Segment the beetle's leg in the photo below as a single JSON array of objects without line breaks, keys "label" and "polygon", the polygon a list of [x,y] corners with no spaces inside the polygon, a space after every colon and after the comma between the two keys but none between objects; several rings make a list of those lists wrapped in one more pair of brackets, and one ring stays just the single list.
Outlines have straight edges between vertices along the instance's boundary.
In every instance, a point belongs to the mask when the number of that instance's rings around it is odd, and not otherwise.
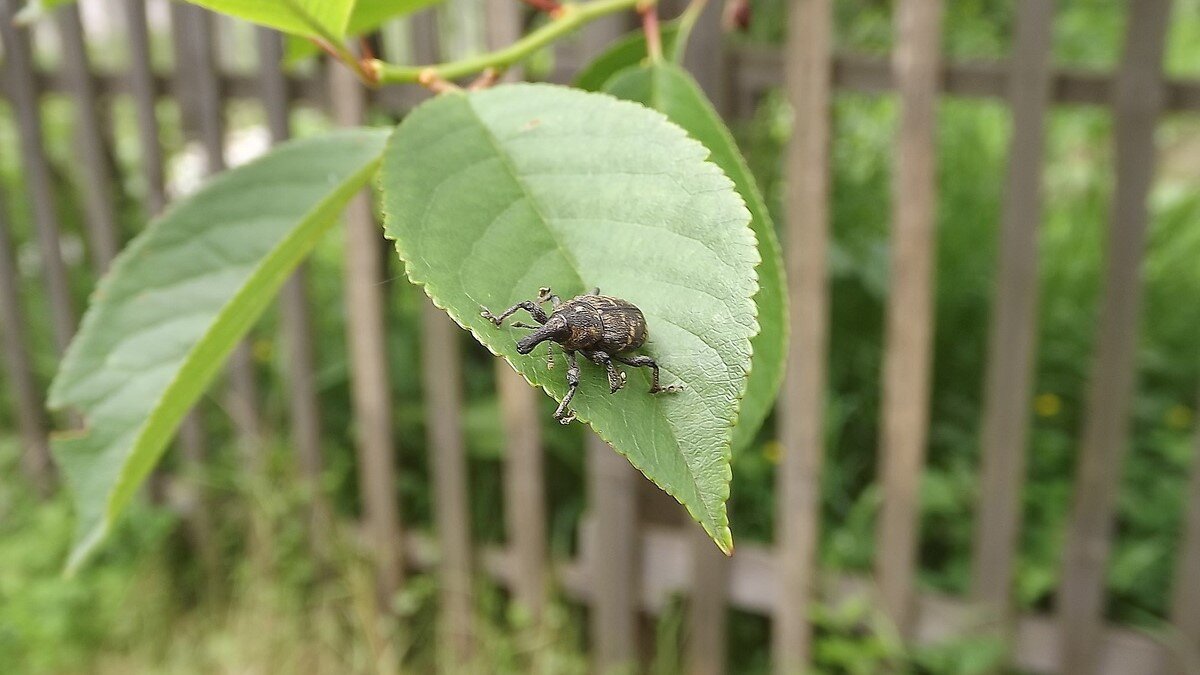
[{"label": "beetle's leg", "polygon": [[544,287],[539,290],[539,294],[537,300],[540,303],[551,302],[552,307],[556,308],[561,304],[561,300],[558,295],[553,294],[549,287]]},{"label": "beetle's leg", "polygon": [[538,326],[517,321],[509,325],[513,326],[511,327],[520,328],[536,329],[540,327]]},{"label": "beetle's leg", "polygon": [[617,361],[624,364],[637,367],[649,367],[652,371],[652,384],[649,391],[653,394],[662,393],[675,393],[683,390],[683,384],[672,385],[665,387],[660,387],[659,380],[659,367],[651,357],[643,355],[637,355],[626,357],[618,356],[612,357]]},{"label": "beetle's leg", "polygon": [[547,358],[547,368],[551,370],[555,369],[555,363],[554,350],[553,345],[556,343],[548,343]]},{"label": "beetle's leg", "polygon": [[481,316],[487,319],[497,326],[500,326],[504,320],[520,309],[526,310],[539,324],[545,324],[548,319],[548,317],[539,305],[533,301],[522,301],[504,311],[501,315],[497,316],[485,307],[481,306]]},{"label": "beetle's leg", "polygon": [[566,378],[569,388],[567,393],[554,413],[554,418],[558,420],[561,424],[569,424],[575,417],[574,412],[570,411],[568,407],[576,392],[580,381],[580,372],[574,352],[564,350],[565,356],[569,366],[566,374]]},{"label": "beetle's leg", "polygon": [[606,366],[610,388],[610,392],[614,393],[624,386],[626,379],[626,374],[617,370],[610,355],[602,351],[591,351],[583,353],[587,358],[595,363]]}]

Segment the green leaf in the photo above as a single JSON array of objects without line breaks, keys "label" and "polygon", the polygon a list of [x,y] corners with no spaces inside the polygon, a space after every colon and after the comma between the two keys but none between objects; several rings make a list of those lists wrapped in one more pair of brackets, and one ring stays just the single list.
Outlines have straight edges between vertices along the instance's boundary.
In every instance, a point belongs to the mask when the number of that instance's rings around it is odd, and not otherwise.
[{"label": "green leaf", "polygon": [[547,368],[545,346],[524,357],[514,349],[521,330],[495,326],[479,315],[481,305],[497,311],[536,295],[539,287],[549,286],[565,298],[596,288],[635,303],[645,315],[651,338],[642,350],[661,364],[664,384],[684,384],[678,394],[650,396],[646,370],[628,368],[628,385],[610,395],[603,369],[581,358],[582,382],[573,406],[578,415],[652,481],[681,501],[725,552],[733,548],[725,507],[730,482],[730,440],[750,361],[750,338],[758,332],[754,304],[758,254],[747,211],[729,179],[705,159],[709,151],[659,114],[634,103],[551,85],[504,85],[480,92],[443,94],[417,108],[399,125],[386,150],[381,176],[387,236],[393,239],[411,280],[423,286],[433,301],[495,354],[502,356],[528,380],[561,401],[567,390],[561,355],[556,370]]},{"label": "green leaf", "polygon": [[[644,31],[635,31],[621,37],[608,46],[602,53],[587,64],[575,75],[574,86],[589,91],[597,92],[605,90],[605,85],[611,77],[628,68],[642,64],[647,58],[647,49]],[[660,26],[660,33],[664,51],[669,54],[673,52],[679,29],[678,21],[671,21]]]},{"label": "green leaf", "polygon": [[663,113],[711,151],[710,160],[719,166],[733,181],[752,215],[751,225],[756,235],[762,260],[758,269],[759,291],[755,297],[760,331],[752,341],[753,355],[748,387],[741,408],[741,414],[734,432],[733,447],[737,451],[751,442],[772,408],[784,376],[788,336],[788,307],[782,257],[773,222],[761,193],[732,136],[693,78],[675,64],[660,63],[627,69],[608,81],[605,91],[623,99],[640,102]]},{"label": "green leaf", "polygon": [[76,0],[30,0],[14,15],[14,22],[19,25],[28,25],[41,20],[60,7],[74,2]]},{"label": "green leaf", "polygon": [[[443,0],[358,0],[351,15],[345,32],[346,36],[354,37],[373,32],[389,20],[407,15],[441,2]],[[286,51],[285,62],[293,64],[316,55],[319,51],[315,44],[308,40],[297,36],[288,36],[286,43]]]},{"label": "green leaf", "polygon": [[[357,14],[356,4],[364,5],[363,16],[374,16],[384,11],[383,6],[395,3],[390,0],[185,0],[191,3],[222,13],[303,37],[323,37],[327,35],[340,39],[346,35],[351,23],[352,13]],[[31,23],[40,19],[59,7],[71,3],[76,0],[31,0],[17,13],[16,20],[20,23]]]},{"label": "green leaf", "polygon": [[74,570],[100,542],[161,455],[181,420],[219,371],[226,356],[257,319],[286,278],[338,216],[346,201],[369,181],[377,167],[387,135],[377,130],[347,130],[286,144],[254,162],[220,175],[151,225],[126,248],[96,290],[78,335],[71,345],[50,390],[49,405],[56,409],[75,409],[84,414],[86,428],[78,434],[55,439],[52,449],[77,502],[78,537],[67,567]]},{"label": "green leaf", "polygon": [[192,3],[222,13],[303,37],[323,37],[327,34],[338,39],[346,35],[351,15],[355,7],[356,0],[186,0]]}]

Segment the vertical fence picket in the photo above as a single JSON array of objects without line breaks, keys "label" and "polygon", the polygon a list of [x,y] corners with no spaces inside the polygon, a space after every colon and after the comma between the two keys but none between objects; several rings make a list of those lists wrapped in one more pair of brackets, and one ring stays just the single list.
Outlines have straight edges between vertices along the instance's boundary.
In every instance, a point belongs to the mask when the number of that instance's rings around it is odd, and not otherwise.
[{"label": "vertical fence picket", "polygon": [[588,431],[586,447],[589,506],[594,526],[593,537],[587,548],[587,565],[590,593],[590,643],[592,671],[602,675],[630,667],[638,658],[638,600],[640,596],[639,542],[637,516],[637,491],[639,476],[630,464],[595,434]]},{"label": "vertical fence picket", "polygon": [[[197,478],[207,460],[207,436],[200,409],[193,409],[182,423],[178,437],[185,474],[192,474],[187,486],[189,504],[185,514],[187,531],[201,560],[209,588],[214,587],[219,573],[219,558],[214,530],[203,487]],[[190,47],[194,37],[194,18],[202,9],[174,3],[169,7],[174,50],[174,93],[182,119],[192,119],[198,110],[195,92],[190,85],[189,75],[195,51]],[[161,152],[156,132],[154,136],[155,148],[144,148],[144,158],[158,158]],[[150,114],[153,115],[155,93],[152,88],[148,93]],[[165,185],[158,185],[162,192],[157,196],[165,200]],[[150,187],[150,198],[154,199],[156,186]],[[185,125],[194,128],[199,124],[194,122]],[[160,173],[158,178],[164,178],[165,174]]]},{"label": "vertical fence picket", "polygon": [[141,151],[139,162],[145,183],[148,215],[154,216],[161,212],[165,205],[165,176],[156,110],[156,88],[152,66],[146,13],[145,0],[123,0],[126,31],[126,44],[129,50],[129,65],[128,80],[137,122],[138,138]]},{"label": "vertical fence picket", "polygon": [[[166,207],[165,173],[156,112],[157,92],[153,75],[150,52],[145,0],[124,0],[126,40],[130,53],[128,78],[136,116],[141,155],[139,159],[145,183],[146,214],[155,217]],[[215,578],[217,557],[215,550],[215,542],[206,512],[201,508],[192,508],[185,514],[186,526],[209,578]],[[186,462],[198,462],[205,455],[203,433],[198,414],[193,410],[182,422],[178,436],[182,456]],[[198,489],[194,499],[199,500]]]},{"label": "vertical fence picket", "polygon": [[[727,653],[727,604],[729,559],[717,549],[702,529],[693,525],[682,510],[677,510],[689,538],[691,558],[691,591],[688,601],[685,630],[686,659],[688,672],[700,675],[718,675],[726,671]],[[710,2],[702,11],[691,34],[684,56],[684,65],[695,78],[721,115],[727,115],[731,107],[729,80],[730,65],[721,24],[722,4]]]},{"label": "vertical fence picket", "polygon": [[1095,648],[1102,628],[1106,577],[1114,506],[1130,430],[1131,403],[1135,384],[1135,357],[1141,306],[1142,280],[1140,270],[1149,218],[1147,201],[1156,170],[1155,128],[1164,104],[1163,56],[1170,0],[1143,0],[1130,4],[1123,59],[1118,69],[1113,101],[1116,181],[1107,248],[1107,267],[1088,392],[1072,512],[1069,519],[1057,607],[1062,633],[1063,670],[1069,675],[1090,675],[1098,668],[1100,652]]},{"label": "vertical fence picket", "polygon": [[[213,14],[195,7],[189,7],[184,14],[189,28],[187,36],[179,36],[187,56],[184,76],[193,90],[193,109],[198,125],[199,139],[203,147],[209,175],[226,169],[225,146],[225,120],[224,99],[214,51]],[[261,475],[265,461],[262,456],[263,434],[258,390],[252,354],[248,340],[242,340],[232,352],[228,368],[229,384],[226,398],[227,406],[237,432],[241,448],[250,469],[255,475]]]},{"label": "vertical fence picket", "polygon": [[[384,326],[383,273],[380,230],[375,221],[369,192],[364,191],[349,202],[345,217],[345,303],[347,315],[347,341],[351,365],[351,390],[356,432],[359,486],[370,544],[374,552],[381,606],[386,612],[403,579],[401,527],[394,460],[395,447],[392,424],[392,402]],[[329,83],[334,119],[342,126],[361,125],[365,116],[365,95],[362,83],[342,64],[330,64]]]},{"label": "vertical fence picket", "polygon": [[[546,568],[547,546],[544,471],[541,437],[541,421],[537,404],[541,393],[532,387],[502,359],[496,359],[495,370],[506,439],[505,472],[505,517],[510,552],[514,561],[514,598],[530,615],[535,634],[540,627],[545,610],[549,585]],[[500,49],[518,39],[521,33],[521,10],[519,5],[507,0],[487,0],[485,7],[487,13],[486,30],[489,49]],[[509,73],[505,79],[515,78],[517,73]]]},{"label": "vertical fence picket", "polygon": [[786,377],[779,406],[780,431],[783,450],[777,477],[778,505],[776,516],[777,557],[781,574],[783,598],[774,617],[773,654],[776,674],[800,672],[810,667],[812,632],[808,616],[817,581],[816,554],[820,520],[820,477],[824,453],[825,396],[829,324],[829,287],[827,261],[829,247],[833,13],[832,0],[793,0],[789,5],[789,31],[786,44],[785,89],[796,116],[795,130],[785,153],[785,168],[787,181],[784,251],[790,302],[789,319],[791,336]]},{"label": "vertical fence picket", "polygon": [[990,332],[981,438],[981,489],[972,562],[973,599],[986,611],[988,632],[1008,638],[1015,556],[1021,519],[1021,489],[1024,482],[1026,445],[1029,431],[1037,315],[1038,256],[1037,233],[1041,217],[1041,186],[1046,114],[1050,93],[1050,53],[1054,4],[1051,0],[1023,0],[1018,4],[1015,38],[1011,56],[1008,100],[1012,110],[1013,127],[1001,223],[999,260]]},{"label": "vertical fence picket", "polygon": [[887,311],[879,465],[882,476],[882,505],[877,524],[875,572],[881,592],[884,609],[903,633],[911,629],[919,520],[918,492],[928,436],[928,418],[933,322],[933,295],[936,205],[935,133],[942,12],[942,0],[901,0],[896,7],[897,42],[892,60],[900,102],[900,122],[896,143],[890,288]]},{"label": "vertical fence picket", "polygon": [[42,497],[51,495],[54,483],[54,471],[49,449],[46,418],[42,408],[42,396],[33,371],[33,365],[27,345],[26,327],[20,300],[20,280],[15,264],[14,247],[10,232],[9,214],[7,200],[0,198],[0,337],[3,341],[4,356],[8,379],[17,408],[16,413],[18,428],[23,446],[21,463],[24,474]]},{"label": "vertical fence picket", "polygon": [[55,11],[61,41],[62,67],[75,107],[75,128],[77,136],[81,175],[76,182],[84,196],[85,216],[94,269],[99,274],[105,272],[120,247],[113,193],[115,186],[102,125],[102,112],[86,52],[85,36],[78,5],[70,4]]},{"label": "vertical fence picket", "polygon": [[9,96],[16,118],[20,149],[22,170],[32,207],[50,305],[55,342],[59,355],[63,353],[75,331],[76,319],[67,269],[61,252],[59,220],[49,162],[43,147],[44,138],[40,114],[40,99],[28,31],[14,25],[14,16],[21,3],[16,0],[0,0],[0,39],[4,46],[4,64]]},{"label": "vertical fence picket", "polygon": [[453,671],[466,667],[472,652],[472,581],[471,527],[468,500],[468,474],[462,427],[462,382],[459,328],[440,310],[426,299],[422,316],[422,363],[429,459],[433,481],[433,500],[440,554],[438,574],[440,580],[439,617],[440,652],[448,668]]},{"label": "vertical fence picket", "polygon": [[[462,387],[460,330],[442,311],[426,300],[421,317],[422,345],[422,362],[429,458],[433,482],[433,498],[440,555],[437,571],[440,579],[439,617],[439,652],[450,670],[463,670],[471,658],[473,647],[472,543],[468,491],[468,470],[462,428]],[[439,60],[441,49],[437,36],[436,15],[428,12],[412,19],[411,32],[414,43],[414,55],[420,63],[433,63]]]},{"label": "vertical fence picket", "polygon": [[[333,519],[331,506],[320,485],[324,467],[320,444],[321,431],[319,402],[316,383],[312,317],[309,303],[307,263],[301,263],[281,291],[283,335],[288,347],[288,390],[290,439],[295,449],[300,474],[310,496],[310,519],[308,533],[311,552],[319,559],[324,558],[329,542]],[[283,55],[282,42],[278,32],[259,27],[256,31],[260,94],[273,144],[281,143],[290,137],[288,84],[281,66]]]},{"label": "vertical fence picket", "polygon": [[724,116],[728,114],[732,108],[731,90],[730,83],[732,66],[725,44],[721,16],[724,4],[714,2],[706,5],[698,18],[690,36],[688,45],[684,54],[684,66],[693,75],[715,107]]},{"label": "vertical fence picket", "polygon": [[[1177,631],[1179,640],[1179,656],[1175,671],[1181,675],[1200,671],[1200,585],[1196,579],[1197,570],[1200,570],[1200,423],[1194,431],[1195,438],[1190,483],[1186,496],[1181,542],[1175,564],[1172,608],[1170,618]],[[1200,397],[1196,408],[1200,411]]]},{"label": "vertical fence picket", "polygon": [[541,427],[537,404],[539,392],[532,387],[503,360],[497,358],[496,375],[506,440],[505,475],[505,519],[509,545],[514,567],[514,597],[530,615],[534,628],[538,628],[545,612],[549,582],[546,569],[547,546],[545,493]]},{"label": "vertical fence picket", "polygon": [[[602,675],[629,667],[637,661],[639,653],[638,633],[640,585],[638,503],[638,474],[629,463],[589,429],[585,444],[588,505],[592,527],[591,538],[584,551],[590,591],[589,640],[591,671]],[[617,15],[590,24],[581,36],[581,48],[585,58],[596,54],[623,33],[627,24],[625,18]]]}]

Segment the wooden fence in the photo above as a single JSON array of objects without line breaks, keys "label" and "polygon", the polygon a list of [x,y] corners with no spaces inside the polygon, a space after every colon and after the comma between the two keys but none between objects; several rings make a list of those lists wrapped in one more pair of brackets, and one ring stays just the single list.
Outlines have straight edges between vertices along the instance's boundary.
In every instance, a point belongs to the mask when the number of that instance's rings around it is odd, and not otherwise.
[{"label": "wooden fence", "polygon": [[[597,439],[586,447],[590,505],[578,559],[554,565],[548,558],[537,394],[500,362],[496,372],[506,429],[505,488],[509,543],[504,548],[476,550],[469,536],[466,456],[461,421],[460,331],[430,305],[420,335],[436,524],[434,536],[404,531],[395,491],[393,410],[387,370],[381,237],[366,195],[352,202],[346,218],[345,307],[364,528],[375,553],[381,598],[402,586],[406,569],[434,567],[440,576],[440,636],[450,659],[465,659],[472,649],[472,581],[483,572],[506,586],[539,618],[553,586],[590,605],[590,644],[597,672],[639,658],[640,613],[655,614],[673,593],[688,594],[687,661],[689,672],[718,673],[727,668],[726,607],[771,616],[776,673],[799,672],[812,658],[811,602],[870,592],[908,640],[925,644],[977,632],[1008,638],[1012,665],[1037,672],[1104,673],[1198,672],[1200,657],[1200,464],[1193,471],[1174,591],[1172,639],[1157,638],[1103,621],[1104,588],[1119,467],[1128,440],[1148,195],[1155,173],[1154,128],[1165,114],[1200,111],[1200,80],[1169,81],[1161,70],[1170,0],[1130,2],[1123,57],[1115,73],[1057,71],[1050,62],[1053,0],[1017,0],[1012,58],[1000,63],[944,63],[941,57],[942,5],[930,0],[897,0],[895,50],[890,61],[834,52],[831,0],[790,0],[790,33],[783,51],[723,48],[717,8],[710,8],[696,31],[689,66],[727,116],[745,115],[767,89],[782,86],[796,114],[787,156],[785,251],[792,302],[790,363],[779,415],[783,454],[779,469],[775,548],[747,545],[726,561],[690,523],[639,518],[642,478]],[[130,54],[127,70],[100,73],[89,65],[79,9],[69,5],[42,31],[60,42],[58,65],[52,73],[35,67],[28,32],[10,23],[18,0],[0,0],[4,98],[12,111],[58,352],[75,331],[78,313],[63,252],[55,181],[44,145],[40,101],[48,93],[64,94],[72,100],[78,156],[72,183],[86,207],[86,242],[93,274],[102,273],[119,247],[107,106],[126,97],[135,109],[146,212],[158,213],[166,202],[164,163],[154,105],[164,97],[180,102],[187,131],[202,143],[209,172],[224,168],[225,104],[234,99],[261,103],[274,142],[288,137],[288,106],[302,103],[327,109],[338,124],[360,124],[371,106],[402,113],[425,96],[412,88],[365,92],[343,68],[298,77],[279,70],[279,36],[261,29],[255,37],[262,65],[257,74],[227,73],[216,65],[213,15],[177,2],[169,8],[176,69],[170,74],[152,70],[145,0],[109,0]],[[936,188],[935,108],[940,95],[998,98],[1011,106],[1013,123],[986,372],[981,479],[970,596],[954,599],[915,589],[919,485],[929,426]],[[1106,105],[1115,119],[1116,177],[1105,282],[1056,614],[1019,615],[1011,604],[1035,352],[1039,221],[1046,118],[1052,105]],[[879,462],[882,491],[873,579],[830,577],[816,567],[828,345],[831,101],[835,89],[895,94],[901,110],[895,148],[891,281],[887,310]],[[29,475],[48,491],[51,481],[42,386],[34,376],[7,209],[0,207],[0,333]],[[315,481],[323,469],[306,272],[300,268],[280,298],[288,362],[290,440],[305,480]],[[234,354],[225,393],[248,468],[261,465],[258,391],[244,346]],[[621,18],[589,26],[581,40],[560,50],[556,80],[567,80],[575,66],[628,26]],[[485,0],[487,40],[505,44],[521,30],[521,7],[511,0]],[[414,57],[425,63],[439,58],[437,15],[425,12],[408,23]],[[186,463],[205,460],[204,428],[192,417],[179,437]],[[313,554],[319,556],[331,507],[319,494],[312,505]],[[190,518],[190,532],[202,545],[213,525]]]}]

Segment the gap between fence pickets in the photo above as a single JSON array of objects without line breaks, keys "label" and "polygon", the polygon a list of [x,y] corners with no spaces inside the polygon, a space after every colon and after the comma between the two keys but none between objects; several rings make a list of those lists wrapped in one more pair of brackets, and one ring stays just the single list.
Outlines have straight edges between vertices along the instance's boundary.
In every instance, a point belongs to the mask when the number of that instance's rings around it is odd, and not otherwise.
[{"label": "gap between fence pickets", "polygon": [[[649,526],[641,529],[642,575],[640,609],[653,616],[663,612],[672,596],[690,591],[692,554],[686,529]],[[731,608],[769,616],[775,611],[775,604],[782,598],[775,555],[767,545],[741,544],[731,560],[728,595]],[[1148,634],[1130,629],[1110,626],[1105,629],[1099,675],[1151,674],[1165,672],[1170,650]],[[936,593],[922,593],[918,598],[913,639],[917,645],[936,644],[971,635],[982,619],[967,601]],[[1059,633],[1054,618],[1047,615],[1022,614],[1016,624],[1012,665],[1038,673],[1060,673]],[[587,571],[594,525],[587,517],[580,525],[580,557],[552,566],[560,588],[570,599],[586,602],[591,598],[592,588]],[[867,577],[847,574],[825,575],[820,583],[824,602],[838,604],[874,593],[873,586]],[[517,574],[511,554],[502,547],[489,547],[481,550],[483,572],[497,583],[508,587]],[[405,549],[409,565],[423,570],[437,566],[439,558],[434,538],[420,532],[407,535]]]}]

